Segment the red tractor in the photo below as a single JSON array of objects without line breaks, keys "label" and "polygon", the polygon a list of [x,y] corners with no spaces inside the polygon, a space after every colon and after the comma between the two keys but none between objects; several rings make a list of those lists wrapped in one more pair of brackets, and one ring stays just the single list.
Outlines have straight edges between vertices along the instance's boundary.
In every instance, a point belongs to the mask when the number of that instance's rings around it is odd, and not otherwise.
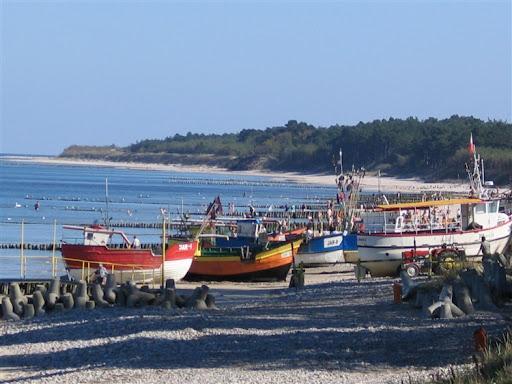
[{"label": "red tractor", "polygon": [[436,274],[443,274],[452,269],[456,268],[461,265],[461,262],[466,261],[465,250],[454,245],[450,246],[444,244],[439,248],[434,248],[429,251],[425,250],[419,250],[413,249],[409,251],[402,252],[402,269],[405,270],[410,277],[415,277],[422,273],[428,272],[429,270]]}]

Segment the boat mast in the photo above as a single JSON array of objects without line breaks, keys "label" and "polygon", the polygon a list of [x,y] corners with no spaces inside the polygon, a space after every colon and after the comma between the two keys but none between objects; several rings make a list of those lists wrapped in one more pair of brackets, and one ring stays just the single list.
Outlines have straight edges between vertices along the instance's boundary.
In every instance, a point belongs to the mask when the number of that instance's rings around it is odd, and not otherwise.
[{"label": "boat mast", "polygon": [[342,155],[342,151],[340,147],[339,154],[339,160],[340,170],[340,174],[338,175],[342,175],[343,173],[343,166]]},{"label": "boat mast", "polygon": [[[472,136],[471,135],[470,144],[470,152],[473,156],[472,160],[473,164],[473,170],[471,171],[467,163],[465,165],[469,180],[471,192],[477,197],[482,198],[486,198],[486,191],[484,190],[483,183],[484,176],[483,171],[483,160],[480,156],[476,151],[475,147],[472,140]],[[482,165],[482,171],[479,169]]]},{"label": "boat mast", "polygon": [[343,171],[342,151],[340,147],[339,153],[340,157],[338,163],[340,166],[340,173],[336,175],[336,179],[338,187],[338,193],[342,193],[343,199],[340,203],[342,207],[344,215],[344,229],[349,231],[352,230],[354,214],[357,208],[357,204],[359,200],[360,184],[365,175],[365,169],[363,168],[356,170],[353,164],[352,171],[345,175]]},{"label": "boat mast", "polygon": [[110,224],[109,213],[109,205],[108,186],[108,177],[106,177],[105,180],[105,194],[106,210],[106,214],[104,218],[104,222],[107,229],[111,226],[108,225]]}]

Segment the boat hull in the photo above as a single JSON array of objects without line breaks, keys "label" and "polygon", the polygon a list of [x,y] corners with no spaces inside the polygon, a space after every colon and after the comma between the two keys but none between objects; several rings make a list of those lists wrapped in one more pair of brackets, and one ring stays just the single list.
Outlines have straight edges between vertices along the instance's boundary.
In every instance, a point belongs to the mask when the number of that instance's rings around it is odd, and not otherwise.
[{"label": "boat hull", "polygon": [[[98,267],[100,263],[104,265],[106,269],[116,277],[116,281],[134,280],[147,282],[161,279],[162,273],[162,256],[154,254],[151,250],[143,249],[114,249],[103,246],[70,244],[62,243],[62,256],[74,279],[82,280],[90,277]],[[164,264],[164,275],[166,279],[180,280],[185,276],[191,266],[193,257],[197,249],[197,242],[174,243],[167,249]]]},{"label": "boat hull", "polygon": [[491,243],[491,253],[503,251],[509,240],[511,232],[511,220],[492,228],[466,231],[431,233],[383,234],[358,234],[358,256],[354,261],[367,269],[372,276],[390,276],[398,274],[402,261],[402,252],[416,248],[419,251],[429,251],[435,248],[439,248],[444,244],[455,245],[463,248],[467,256],[470,260],[478,261],[482,257],[478,255],[480,249],[482,235]]},{"label": "boat hull", "polygon": [[268,250],[259,251],[252,260],[243,260],[240,254],[236,252],[241,249],[232,249],[223,253],[221,248],[217,255],[212,255],[212,250],[203,250],[199,256],[195,256],[190,269],[185,278],[187,280],[196,281],[200,280],[221,281],[225,280],[230,281],[281,281],[286,279],[288,272],[293,261],[293,256],[297,251],[303,239],[299,239],[292,242],[287,242],[282,245],[278,245]]},{"label": "boat hull", "polygon": [[304,266],[312,267],[326,265],[330,265],[345,262],[345,253],[350,256],[353,253],[357,251],[357,239],[356,235],[331,234],[313,238],[303,243],[299,249],[299,251],[295,258],[296,264],[303,263]]},{"label": "boat hull", "polygon": [[331,265],[344,262],[343,250],[336,250],[332,251],[328,251],[312,253],[299,252],[295,258],[295,263],[298,264],[302,263],[305,267],[313,267],[320,266]]}]

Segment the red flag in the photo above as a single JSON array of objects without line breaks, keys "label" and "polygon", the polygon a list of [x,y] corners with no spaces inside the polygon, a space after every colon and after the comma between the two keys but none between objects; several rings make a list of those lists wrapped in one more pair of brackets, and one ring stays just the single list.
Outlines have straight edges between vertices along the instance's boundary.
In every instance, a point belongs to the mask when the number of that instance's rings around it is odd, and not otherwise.
[{"label": "red flag", "polygon": [[475,152],[475,146],[473,142],[473,139],[472,134],[471,132],[470,139],[470,140],[468,148],[470,154],[474,154]]}]

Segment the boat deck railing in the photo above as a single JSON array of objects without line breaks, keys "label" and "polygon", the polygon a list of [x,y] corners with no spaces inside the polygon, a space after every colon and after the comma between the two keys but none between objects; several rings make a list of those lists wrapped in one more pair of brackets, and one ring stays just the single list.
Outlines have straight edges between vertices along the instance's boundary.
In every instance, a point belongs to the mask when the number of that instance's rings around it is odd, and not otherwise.
[{"label": "boat deck railing", "polygon": [[420,224],[412,222],[410,223],[405,223],[402,227],[396,228],[396,225],[392,223],[386,224],[365,224],[362,232],[370,234],[380,233],[385,234],[405,234],[409,233],[414,234],[429,232],[433,234],[443,232],[448,233],[456,231],[461,231],[463,230],[461,221],[454,221],[445,223],[432,222]]},{"label": "boat deck railing", "polygon": [[73,280],[76,276],[74,278],[67,273],[68,263],[72,264],[74,269],[80,270],[80,275],[79,280],[83,280],[89,283],[93,282],[95,273],[100,263],[106,268],[108,272],[117,276],[119,281],[129,280],[161,282],[165,280],[161,268],[152,268],[142,264],[113,263],[109,261],[96,260],[94,261],[87,261],[79,259],[67,258],[55,255],[44,256],[42,255],[25,255],[22,253],[19,255],[0,255],[0,263],[12,265],[18,264],[19,275],[15,276],[8,276],[8,278],[25,279],[35,276],[42,276],[45,278],[55,278],[68,275],[69,280]]}]

